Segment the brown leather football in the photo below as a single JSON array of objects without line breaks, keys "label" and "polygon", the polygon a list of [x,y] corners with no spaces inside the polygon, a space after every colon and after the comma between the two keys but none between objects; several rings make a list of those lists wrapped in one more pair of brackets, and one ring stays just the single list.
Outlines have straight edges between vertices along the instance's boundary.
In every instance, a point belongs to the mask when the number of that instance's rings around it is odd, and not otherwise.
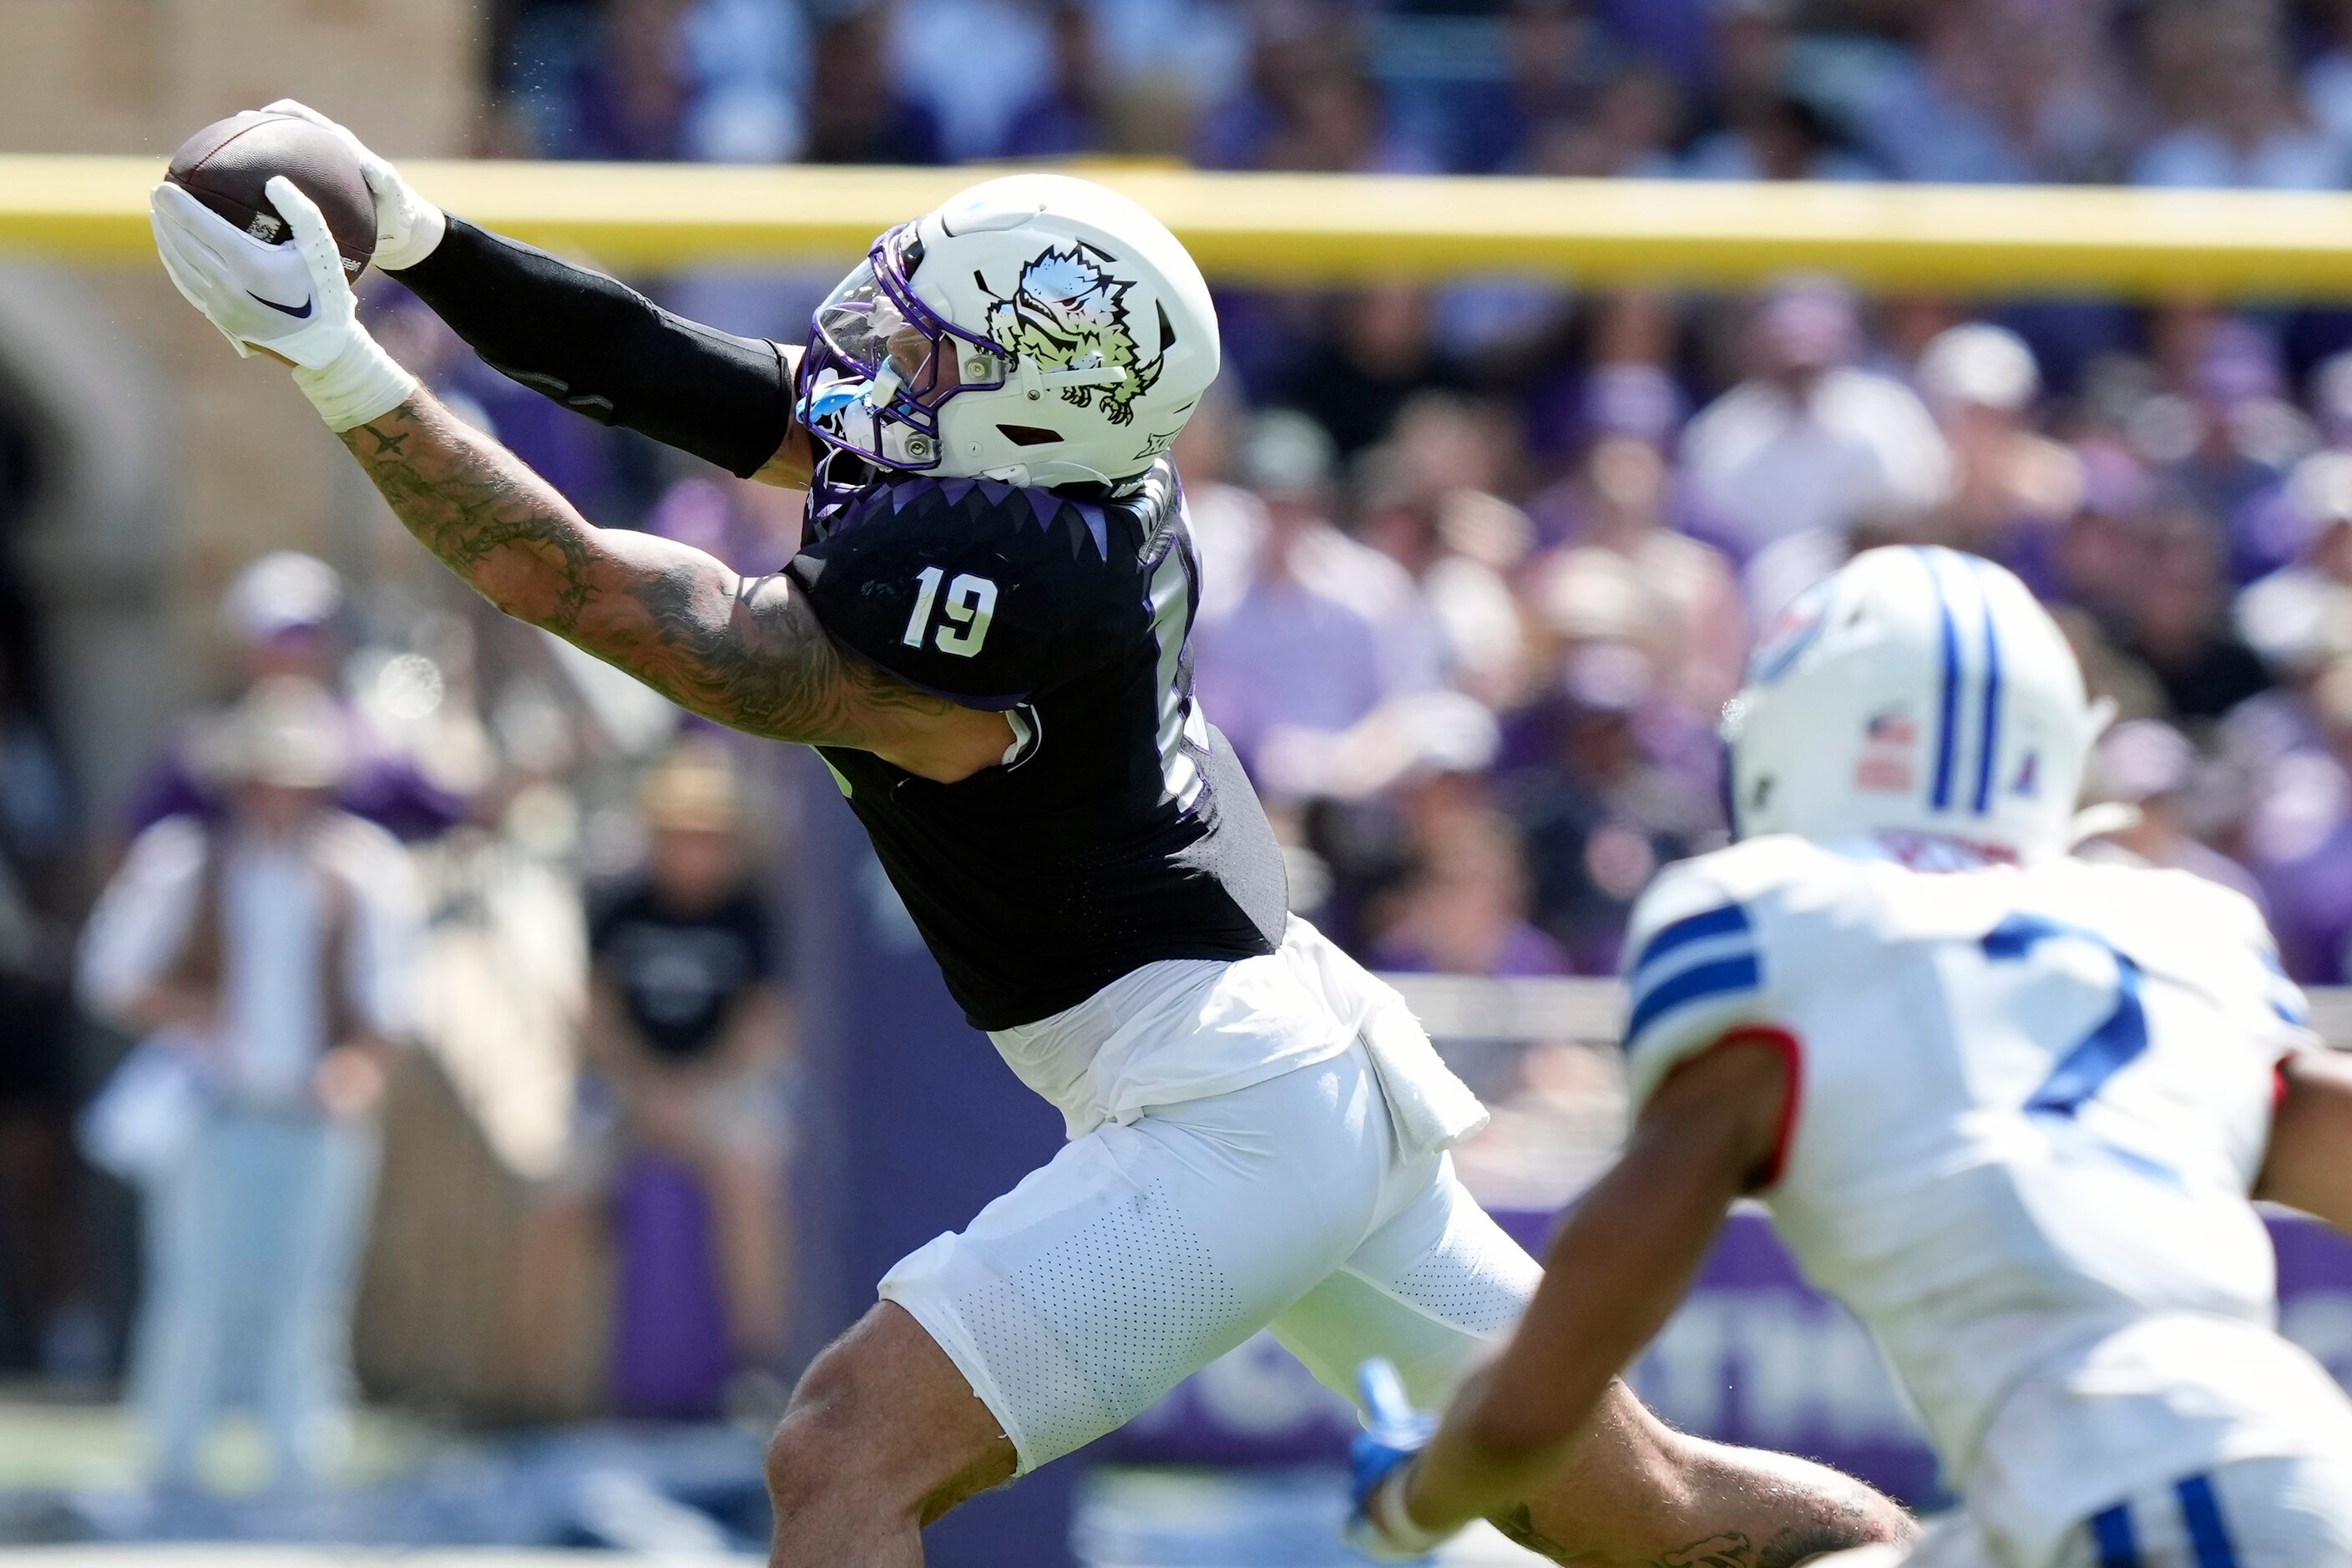
[{"label": "brown leather football", "polygon": [[357,162],[333,134],[297,116],[250,110],[209,125],[187,140],[172,157],[165,177],[254,237],[274,245],[290,241],[290,230],[264,194],[268,180],[284,174],[318,205],[335,238],[347,278],[355,279],[373,257],[376,229],[373,201]]}]

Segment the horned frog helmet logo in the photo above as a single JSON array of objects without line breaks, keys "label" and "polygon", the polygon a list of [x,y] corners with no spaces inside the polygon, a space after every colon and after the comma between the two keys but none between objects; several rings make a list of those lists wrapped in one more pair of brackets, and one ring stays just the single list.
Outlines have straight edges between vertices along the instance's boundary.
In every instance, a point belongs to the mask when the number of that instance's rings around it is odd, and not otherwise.
[{"label": "horned frog helmet logo", "polygon": [[1092,247],[1076,241],[1067,247],[1048,248],[1024,265],[1011,296],[998,297],[991,289],[986,326],[990,338],[1014,356],[1034,359],[1042,371],[1122,370],[1128,374],[1101,384],[1063,384],[1059,393],[1065,401],[1080,408],[1092,408],[1099,393],[1101,410],[1113,425],[1126,426],[1134,419],[1133,403],[1155,384],[1163,364],[1158,356],[1146,365],[1129,323],[1127,296],[1134,284],[1108,275]]}]

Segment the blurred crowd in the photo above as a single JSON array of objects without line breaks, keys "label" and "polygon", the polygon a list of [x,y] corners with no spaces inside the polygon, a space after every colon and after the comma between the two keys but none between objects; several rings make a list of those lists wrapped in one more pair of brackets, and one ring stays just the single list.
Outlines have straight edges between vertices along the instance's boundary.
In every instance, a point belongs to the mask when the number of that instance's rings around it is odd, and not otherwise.
[{"label": "blurred crowd", "polygon": [[[1826,279],[1793,278],[1744,299],[1581,291],[1549,280],[1494,277],[1321,292],[1219,290],[1228,372],[1179,447],[1205,568],[1198,689],[1276,810],[1300,906],[1384,965],[1488,974],[1610,973],[1630,902],[1657,866],[1721,837],[1716,717],[1756,636],[1802,586],[1866,543],[1938,541],[2003,561],[2060,610],[2098,688],[2122,713],[2098,774],[2111,810],[2097,849],[2195,866],[2262,899],[2300,978],[2336,983],[2352,964],[2352,317],[2335,310],[1854,298]],[[1699,0],[1318,4],[1311,0],[923,0],[797,5],[782,0],[532,0],[504,14],[499,137],[542,156],[908,161],[1141,154],[1217,167],[1762,178],[2002,180],[2331,187],[2352,168],[2352,5],[2269,0]],[[634,522],[769,570],[793,547],[796,503],[555,416],[397,307],[419,363],[604,520]],[[646,281],[667,303],[736,329],[798,342],[830,276],[711,272]]]},{"label": "blurred crowd", "polygon": [[1176,158],[1207,167],[1320,171],[2031,182],[2069,181],[2314,189],[2342,186],[2352,171],[2352,7],[2340,0],[510,0],[495,10],[500,152],[572,158],[905,163],[1097,154]]},{"label": "blurred crowd", "polygon": [[[468,1321],[478,1347],[519,1338],[513,1374],[437,1387],[441,1398],[530,1414],[705,1415],[778,1402],[789,1275],[786,1174],[793,1033],[783,936],[769,898],[774,819],[759,760],[619,680],[474,604],[388,615],[319,558],[280,550],[246,565],[220,603],[226,691],[170,730],[128,795],[87,823],[29,702],[0,724],[0,1363],[74,1388],[121,1384],[142,1417],[159,1498],[218,1483],[221,1417],[250,1412],[272,1483],[299,1491],[341,1472],[355,1379],[354,1308],[372,1246],[378,1275],[434,1273],[452,1300],[512,1303],[513,1322]],[[404,1170],[402,1237],[372,1237],[379,1176]],[[464,1220],[486,1210],[506,1216],[486,1247],[468,1247]]]}]

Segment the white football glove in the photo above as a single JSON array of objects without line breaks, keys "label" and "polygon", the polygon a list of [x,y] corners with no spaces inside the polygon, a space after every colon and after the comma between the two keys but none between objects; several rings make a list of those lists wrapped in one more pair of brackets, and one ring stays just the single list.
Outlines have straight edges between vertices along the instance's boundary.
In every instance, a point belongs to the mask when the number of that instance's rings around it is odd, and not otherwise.
[{"label": "white football glove", "polygon": [[151,221],[164,268],[180,292],[244,355],[264,351],[293,365],[295,380],[332,430],[341,432],[378,417],[415,395],[416,380],[381,349],[360,323],[336,243],[318,208],[291,181],[280,175],[267,182],[266,195],[292,230],[291,243],[271,245],[257,239],[175,184],[161,184],[151,194]]},{"label": "white football glove", "polygon": [[373,264],[387,270],[400,270],[423,260],[437,247],[446,231],[446,217],[442,209],[422,197],[390,162],[373,152],[348,129],[296,100],[282,99],[266,106],[264,112],[282,113],[307,121],[336,136],[358,163],[374,203],[378,229]]}]

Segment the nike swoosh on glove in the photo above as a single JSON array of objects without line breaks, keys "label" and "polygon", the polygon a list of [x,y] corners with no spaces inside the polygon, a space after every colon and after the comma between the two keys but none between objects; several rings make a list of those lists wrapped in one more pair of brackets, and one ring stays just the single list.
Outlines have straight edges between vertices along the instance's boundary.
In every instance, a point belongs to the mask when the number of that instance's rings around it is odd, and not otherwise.
[{"label": "nike swoosh on glove", "polygon": [[296,100],[282,99],[266,106],[264,112],[281,113],[304,120],[337,137],[359,166],[373,198],[378,226],[373,263],[385,270],[400,270],[422,261],[438,246],[447,228],[445,211],[418,194],[392,163],[373,152],[352,131]]},{"label": "nike swoosh on glove", "polygon": [[1421,1563],[1454,1531],[1431,1532],[1415,1524],[1404,1511],[1403,1491],[1411,1463],[1429,1443],[1436,1429],[1436,1417],[1412,1408],[1395,1366],[1382,1358],[1365,1362],[1357,1374],[1366,1424],[1350,1447],[1352,1508],[1344,1533],[1350,1547],[1380,1563]]},{"label": "nike swoosh on glove", "polygon": [[257,239],[176,185],[163,183],[151,192],[151,222],[165,270],[179,291],[245,356],[266,352],[295,366],[295,380],[332,428],[340,432],[379,416],[415,395],[415,379],[383,353],[356,319],[356,305],[335,242],[319,208],[289,180],[280,175],[268,182],[264,192],[292,230],[292,242],[274,246]]}]

